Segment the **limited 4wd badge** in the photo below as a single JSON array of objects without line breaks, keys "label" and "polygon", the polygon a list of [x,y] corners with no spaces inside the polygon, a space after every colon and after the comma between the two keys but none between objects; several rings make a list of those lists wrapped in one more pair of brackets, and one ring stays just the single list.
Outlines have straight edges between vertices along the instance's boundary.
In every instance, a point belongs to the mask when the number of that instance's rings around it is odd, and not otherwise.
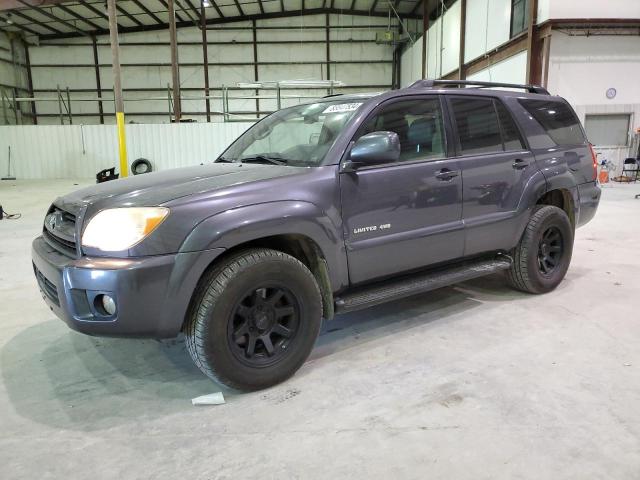
[{"label": "limited 4wd badge", "polygon": [[354,228],[353,233],[356,234],[371,232],[382,230],[390,229],[392,224],[388,223],[386,224],[385,224],[369,226]]}]

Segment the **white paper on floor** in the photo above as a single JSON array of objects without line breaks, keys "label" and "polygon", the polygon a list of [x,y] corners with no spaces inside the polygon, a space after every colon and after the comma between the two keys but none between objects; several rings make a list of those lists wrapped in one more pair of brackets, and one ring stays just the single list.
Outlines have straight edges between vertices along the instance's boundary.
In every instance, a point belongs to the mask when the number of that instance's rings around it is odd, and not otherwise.
[{"label": "white paper on floor", "polygon": [[197,405],[217,405],[224,404],[225,400],[222,392],[217,392],[215,393],[209,394],[197,397],[192,399],[192,405],[196,406]]}]

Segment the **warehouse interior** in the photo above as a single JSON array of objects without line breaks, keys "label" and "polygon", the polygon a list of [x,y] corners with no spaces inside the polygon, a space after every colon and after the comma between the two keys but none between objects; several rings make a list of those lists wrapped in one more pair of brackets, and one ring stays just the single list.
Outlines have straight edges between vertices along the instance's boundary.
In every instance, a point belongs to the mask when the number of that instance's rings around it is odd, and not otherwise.
[{"label": "warehouse interior", "polygon": [[[639,260],[634,241],[640,233],[640,2],[634,0],[213,0],[7,0],[0,3],[0,371],[0,478],[155,478],[180,475],[195,478],[363,478],[601,478],[635,478],[640,468],[639,366],[637,309]],[[602,196],[595,219],[576,231],[571,264],[564,281],[550,293],[532,296],[506,287],[501,272],[337,317],[324,323],[309,359],[289,381],[245,394],[208,379],[191,361],[184,339],[113,338],[83,335],[68,328],[42,300],[32,261],[32,240],[43,232],[43,220],[55,200],[82,188],[95,188],[99,172],[120,176],[114,183],[140,180],[132,163],[143,158],[157,174],[213,163],[239,136],[280,109],[336,98],[371,98],[382,92],[406,89],[422,78],[541,86],[569,101],[592,144]],[[225,404],[194,407],[192,399],[221,392]]]}]

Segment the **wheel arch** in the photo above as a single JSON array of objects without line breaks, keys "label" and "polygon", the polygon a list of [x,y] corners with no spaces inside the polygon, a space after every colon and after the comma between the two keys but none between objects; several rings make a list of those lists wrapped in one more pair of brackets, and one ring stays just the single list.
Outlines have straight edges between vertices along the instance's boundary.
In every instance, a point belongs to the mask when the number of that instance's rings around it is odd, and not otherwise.
[{"label": "wheel arch", "polygon": [[289,254],[307,266],[315,277],[321,290],[326,320],[333,317],[333,293],[348,286],[348,274],[346,254],[339,220],[334,219],[311,202],[290,200],[248,205],[226,210],[210,216],[195,226],[180,247],[181,252],[196,251],[204,251],[216,248],[224,248],[225,252],[219,256],[205,268],[195,289],[191,301],[195,297],[203,278],[214,268],[238,252],[251,248],[269,248]]},{"label": "wheel arch", "polygon": [[253,237],[248,235],[246,239],[225,249],[224,253],[218,256],[205,268],[198,281],[193,293],[183,321],[183,328],[189,316],[193,302],[197,297],[202,284],[206,282],[211,272],[234,256],[251,249],[266,248],[282,252],[292,256],[305,265],[315,277],[321,292],[323,303],[324,318],[329,321],[334,315],[334,303],[333,294],[334,288],[327,259],[320,244],[308,235],[297,233],[280,233],[270,235]]},{"label": "wheel arch", "polygon": [[299,251],[300,245],[307,245],[307,251],[313,250],[326,261],[332,291],[338,291],[348,285],[348,270],[340,217],[327,214],[314,204],[303,201],[278,201],[244,206],[227,210],[208,217],[193,228],[180,247],[181,252],[200,251],[216,248],[223,248],[230,251],[249,245],[254,245],[264,242],[275,244],[282,248],[288,248],[293,251]]},{"label": "wheel arch", "polygon": [[555,206],[563,210],[568,216],[572,226],[575,230],[576,226],[576,221],[578,204],[573,196],[576,195],[566,188],[556,188],[547,191],[541,196],[540,196],[536,202],[537,205],[546,205]]}]

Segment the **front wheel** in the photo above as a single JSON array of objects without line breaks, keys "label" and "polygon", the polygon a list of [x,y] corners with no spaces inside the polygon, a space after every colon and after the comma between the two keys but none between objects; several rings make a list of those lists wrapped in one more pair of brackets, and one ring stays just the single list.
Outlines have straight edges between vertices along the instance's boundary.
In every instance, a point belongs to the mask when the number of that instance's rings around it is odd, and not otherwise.
[{"label": "front wheel", "polygon": [[283,381],[295,373],[305,361],[312,349],[320,329],[322,314],[322,304],[320,292],[314,277],[305,265],[290,255],[270,249],[250,249],[233,256],[211,270],[202,280],[194,298],[185,330],[187,348],[195,364],[209,377],[227,386],[238,390],[249,391],[268,387]]},{"label": "front wheel", "polygon": [[513,251],[513,264],[507,272],[507,279],[511,286],[524,292],[540,294],[548,292],[556,288],[565,276],[571,260],[574,235],[574,230],[566,213],[558,207],[546,205],[538,205],[534,209],[520,242]]}]

